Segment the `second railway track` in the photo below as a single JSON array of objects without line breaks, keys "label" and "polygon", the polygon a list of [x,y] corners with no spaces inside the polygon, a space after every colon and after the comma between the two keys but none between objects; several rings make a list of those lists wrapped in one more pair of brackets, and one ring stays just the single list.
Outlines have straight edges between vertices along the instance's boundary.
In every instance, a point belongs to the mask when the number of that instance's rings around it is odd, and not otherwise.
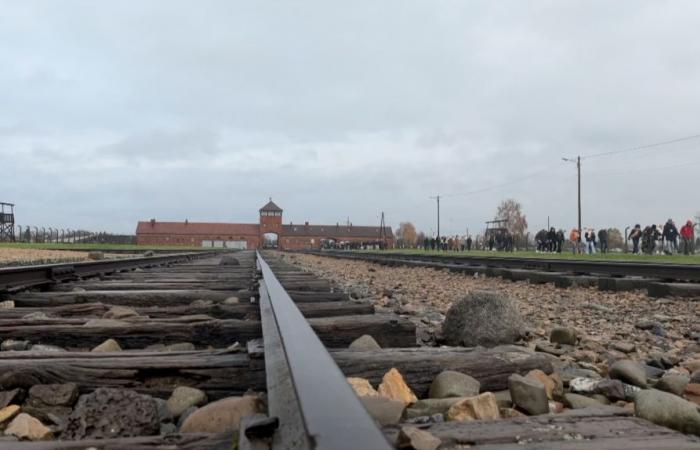
[{"label": "second railway track", "polygon": [[[480,382],[482,392],[507,389],[509,375],[539,369],[547,373],[553,370],[549,358],[511,345],[492,349],[416,347],[415,326],[403,316],[376,314],[372,304],[353,301],[326,281],[282,261],[273,253],[239,252],[233,255],[209,255],[192,261],[188,258],[117,268],[105,266],[76,281],[74,274],[39,284],[44,290],[4,293],[7,308],[0,310],[0,400],[41,421],[33,424],[36,432],[45,432],[46,442],[14,442],[11,432],[0,445],[4,449],[206,449],[210,448],[349,449],[410,448],[411,430],[422,428],[439,441],[440,448],[626,449],[645,448],[691,449],[700,447],[700,441],[612,409],[486,421],[440,423],[413,417],[393,401],[377,396],[357,397],[345,377],[363,378],[376,387],[394,367],[419,398],[425,398],[435,376],[446,369],[469,374]],[[374,337],[381,349],[349,350],[348,345],[365,334]],[[0,424],[7,431],[17,418],[16,413]],[[183,396],[173,399],[182,387],[192,388]]]}]

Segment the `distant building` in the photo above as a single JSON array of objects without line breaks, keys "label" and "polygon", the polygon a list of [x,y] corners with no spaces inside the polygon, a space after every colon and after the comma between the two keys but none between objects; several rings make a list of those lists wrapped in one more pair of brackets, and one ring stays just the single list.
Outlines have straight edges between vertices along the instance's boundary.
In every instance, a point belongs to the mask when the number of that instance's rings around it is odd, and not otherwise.
[{"label": "distant building", "polygon": [[[351,224],[341,225],[310,225],[307,221],[303,224],[283,224],[283,210],[271,200],[259,210],[259,224],[190,222],[161,222],[154,219],[139,222],[136,231],[138,245],[190,246],[241,249],[276,248],[285,250],[306,249],[317,249],[323,247],[347,245],[351,246],[366,245],[378,245],[382,239],[379,226],[356,226]],[[385,243],[389,248],[394,246],[394,237],[390,227],[385,227]]]}]

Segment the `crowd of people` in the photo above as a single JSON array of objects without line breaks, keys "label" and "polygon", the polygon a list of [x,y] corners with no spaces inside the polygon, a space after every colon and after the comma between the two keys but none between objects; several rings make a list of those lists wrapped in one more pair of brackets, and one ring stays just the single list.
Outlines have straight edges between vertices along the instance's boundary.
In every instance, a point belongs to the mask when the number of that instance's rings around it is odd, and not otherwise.
[{"label": "crowd of people", "polygon": [[663,225],[652,224],[642,229],[640,224],[636,224],[630,233],[629,237],[633,244],[633,253],[638,254],[642,253],[646,254],[663,253],[667,254],[682,253],[686,255],[694,254],[695,250],[695,225],[690,219],[685,223],[679,231],[675,223],[671,218]]},{"label": "crowd of people", "polygon": [[[627,241],[621,233],[614,230],[602,229],[587,228],[583,230],[573,229],[569,232],[568,241],[564,230],[552,228],[537,231],[534,238],[535,250],[540,253],[561,253],[569,250],[576,254],[609,253],[611,238],[613,243],[613,248],[620,249],[623,240]],[[669,219],[664,225],[650,225],[643,228],[638,224],[631,229],[627,237],[632,244],[632,253],[637,254],[653,254],[657,253],[694,255],[696,241],[695,224],[689,219],[679,230],[673,220]],[[425,237],[423,241],[419,241],[417,247],[429,250],[456,251],[469,251],[473,249],[511,252],[515,250],[514,236],[500,228],[486,231],[484,236],[479,235],[475,240],[470,236],[456,236]]]}]

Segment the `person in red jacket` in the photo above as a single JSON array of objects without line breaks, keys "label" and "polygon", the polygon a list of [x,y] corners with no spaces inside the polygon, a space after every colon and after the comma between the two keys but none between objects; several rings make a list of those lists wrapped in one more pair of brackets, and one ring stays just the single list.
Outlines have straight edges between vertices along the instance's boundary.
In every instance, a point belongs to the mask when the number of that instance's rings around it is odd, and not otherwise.
[{"label": "person in red jacket", "polygon": [[695,241],[694,232],[694,225],[692,221],[688,220],[686,224],[681,228],[680,233],[683,247],[683,251],[685,255],[694,254],[694,239]]}]

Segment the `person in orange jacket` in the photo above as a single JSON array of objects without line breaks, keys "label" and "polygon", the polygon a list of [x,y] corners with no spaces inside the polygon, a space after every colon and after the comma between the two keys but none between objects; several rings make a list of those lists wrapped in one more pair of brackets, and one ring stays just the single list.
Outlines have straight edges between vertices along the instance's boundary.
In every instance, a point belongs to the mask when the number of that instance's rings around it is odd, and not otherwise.
[{"label": "person in orange jacket", "polygon": [[579,252],[580,238],[580,232],[577,228],[573,228],[570,233],[570,239],[572,243],[573,254],[574,253],[575,254]]}]

